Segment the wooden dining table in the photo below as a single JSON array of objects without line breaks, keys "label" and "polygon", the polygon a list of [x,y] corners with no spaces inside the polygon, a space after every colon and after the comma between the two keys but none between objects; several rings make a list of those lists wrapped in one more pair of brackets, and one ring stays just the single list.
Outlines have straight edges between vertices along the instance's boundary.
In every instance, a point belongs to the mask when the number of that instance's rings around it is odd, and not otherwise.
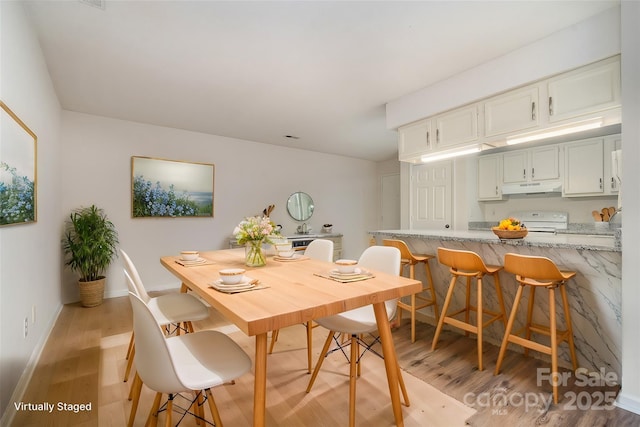
[{"label": "wooden dining table", "polygon": [[[182,290],[194,292],[249,336],[255,336],[255,369],[253,426],[264,426],[266,409],[267,349],[267,334],[271,331],[332,315],[367,305],[373,305],[379,332],[393,411],[397,426],[404,426],[399,394],[397,360],[393,340],[384,302],[419,292],[423,288],[420,281],[373,271],[373,277],[360,281],[343,283],[319,276],[331,271],[335,266],[331,263],[308,258],[295,261],[277,261],[272,257],[268,257],[266,266],[251,268],[244,266],[244,249],[230,249],[199,253],[208,262],[195,266],[180,265],[180,256],[163,256],[160,263],[182,281]],[[231,294],[221,292],[211,287],[211,283],[220,278],[218,271],[225,268],[246,268],[245,275],[260,282],[257,290]]]}]

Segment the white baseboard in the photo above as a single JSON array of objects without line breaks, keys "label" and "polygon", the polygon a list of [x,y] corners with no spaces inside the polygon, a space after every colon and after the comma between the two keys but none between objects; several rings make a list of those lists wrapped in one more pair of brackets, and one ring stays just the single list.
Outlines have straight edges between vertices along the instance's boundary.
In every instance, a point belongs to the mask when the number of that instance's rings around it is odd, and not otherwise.
[{"label": "white baseboard", "polygon": [[5,426],[11,425],[16,414],[16,410],[14,402],[21,402],[34,373],[43,350],[62,310],[63,306],[64,305],[60,304],[55,315],[51,318],[50,322],[47,326],[48,330],[38,341],[17,384],[11,397],[9,405],[5,409],[4,413],[0,421],[0,425]]},{"label": "white baseboard", "polygon": [[619,393],[615,402],[615,406],[620,408],[640,415],[640,401],[637,396],[628,396],[624,391],[624,385],[622,389]]}]

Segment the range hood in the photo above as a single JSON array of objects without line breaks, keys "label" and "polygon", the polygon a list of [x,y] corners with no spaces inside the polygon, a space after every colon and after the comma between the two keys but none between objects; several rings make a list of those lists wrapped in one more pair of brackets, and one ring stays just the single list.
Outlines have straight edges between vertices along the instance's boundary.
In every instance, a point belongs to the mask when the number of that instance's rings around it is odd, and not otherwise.
[{"label": "range hood", "polygon": [[514,183],[515,184],[504,184],[502,188],[502,195],[521,194],[553,193],[560,193],[562,190],[562,183],[559,181],[544,181],[542,182]]}]

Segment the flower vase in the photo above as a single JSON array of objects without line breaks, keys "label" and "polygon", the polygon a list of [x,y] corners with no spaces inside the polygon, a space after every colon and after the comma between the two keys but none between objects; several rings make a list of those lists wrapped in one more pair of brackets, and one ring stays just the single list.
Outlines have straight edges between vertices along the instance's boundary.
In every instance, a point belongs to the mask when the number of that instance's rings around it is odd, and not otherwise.
[{"label": "flower vase", "polygon": [[265,255],[262,248],[262,240],[254,240],[246,243],[245,248],[245,264],[250,267],[258,267],[266,265],[266,260]]}]

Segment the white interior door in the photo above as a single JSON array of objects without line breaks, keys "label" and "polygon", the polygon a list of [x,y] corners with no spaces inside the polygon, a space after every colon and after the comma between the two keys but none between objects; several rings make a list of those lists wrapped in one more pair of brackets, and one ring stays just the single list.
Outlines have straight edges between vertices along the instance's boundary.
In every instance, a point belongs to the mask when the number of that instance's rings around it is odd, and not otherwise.
[{"label": "white interior door", "polygon": [[436,162],[422,165],[412,166],[411,179],[411,229],[451,230],[452,220],[452,161]]},{"label": "white interior door", "polygon": [[387,230],[399,229],[401,224],[400,215],[401,192],[400,191],[400,174],[393,174],[391,175],[385,175],[381,177],[381,206],[380,229]]}]

